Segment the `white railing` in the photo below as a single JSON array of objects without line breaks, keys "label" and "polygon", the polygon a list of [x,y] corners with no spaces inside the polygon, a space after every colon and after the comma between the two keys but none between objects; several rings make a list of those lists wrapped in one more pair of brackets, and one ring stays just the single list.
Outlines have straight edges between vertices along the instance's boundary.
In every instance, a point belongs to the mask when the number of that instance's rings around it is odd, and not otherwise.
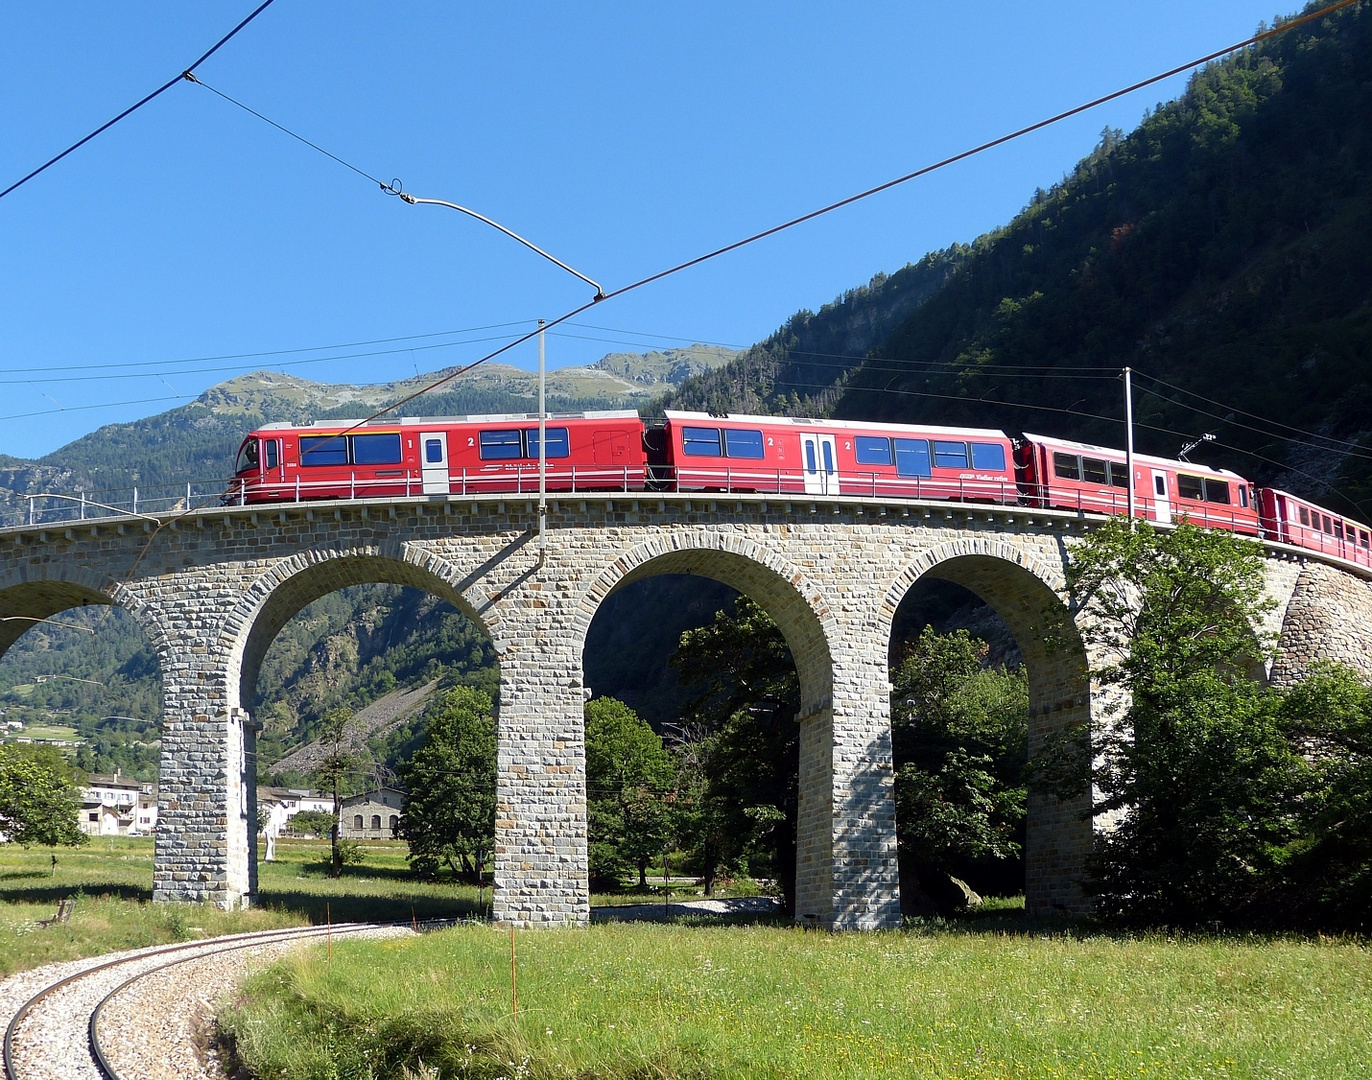
[{"label": "white railing", "polygon": [[[1073,510],[1082,513],[1124,515],[1128,499],[1124,489],[1085,491],[1072,486],[1018,485],[1008,480],[946,479],[935,477],[900,477],[878,472],[812,473],[802,470],[740,468],[730,464],[693,464],[686,466],[548,466],[547,492],[677,492],[771,494],[795,498],[836,496],[950,501]],[[289,480],[216,480],[84,490],[71,493],[10,494],[0,499],[0,526],[50,526],[115,516],[155,517],[224,505],[267,505],[323,499],[412,498],[428,495],[537,495],[539,488],[538,466],[519,464],[506,467],[461,468],[447,473],[447,491],[427,491],[424,473],[418,470],[387,470],[312,481],[299,474]],[[1164,519],[1229,530],[1295,546],[1372,567],[1372,549],[1361,540],[1366,531],[1356,526],[1339,535],[1285,521],[1278,532],[1258,524],[1256,509],[1168,499]],[[1135,517],[1159,521],[1159,500],[1141,495],[1135,498]]]}]

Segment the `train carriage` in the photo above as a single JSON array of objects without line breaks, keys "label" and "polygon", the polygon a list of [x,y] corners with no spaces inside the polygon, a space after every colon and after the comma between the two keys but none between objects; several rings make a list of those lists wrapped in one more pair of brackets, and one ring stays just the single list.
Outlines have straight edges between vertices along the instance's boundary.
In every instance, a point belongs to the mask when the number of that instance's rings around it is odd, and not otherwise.
[{"label": "train carriage", "polygon": [[1003,431],[985,429],[921,426],[740,415],[715,416],[707,413],[668,411],[665,428],[648,436],[654,475],[661,485],[680,490],[754,491],[799,494],[948,499],[1008,503],[1019,501],[1013,468],[1013,443]]},{"label": "train carriage", "polygon": [[[1184,517],[1190,523],[1255,536],[1261,531],[1252,485],[1235,472],[1135,453],[1134,462],[1135,515],[1164,525]],[[1124,451],[1027,433],[1016,454],[1019,483],[1026,502],[1035,506],[1124,515],[1127,511],[1129,484]]]},{"label": "train carriage", "polygon": [[[239,503],[331,498],[400,497],[422,494],[536,493],[539,486],[539,429],[537,415],[505,414],[488,416],[316,422],[306,426],[272,423],[249,434],[240,448],[230,499]],[[613,411],[549,416],[545,422],[547,490],[637,490],[644,486],[646,467],[641,422],[634,411]]]},{"label": "train carriage", "polygon": [[1372,566],[1372,538],[1367,527],[1347,520],[1315,504],[1278,489],[1264,488],[1259,491],[1260,517],[1264,538],[1339,557],[1366,566]]}]

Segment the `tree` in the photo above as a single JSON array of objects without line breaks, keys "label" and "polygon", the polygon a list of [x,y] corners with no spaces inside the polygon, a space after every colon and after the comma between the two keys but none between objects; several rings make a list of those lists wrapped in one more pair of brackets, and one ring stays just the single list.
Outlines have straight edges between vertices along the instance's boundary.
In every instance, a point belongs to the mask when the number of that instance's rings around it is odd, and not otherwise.
[{"label": "tree", "polygon": [[293,831],[312,834],[317,838],[322,838],[331,834],[337,819],[336,815],[322,811],[300,811],[290,817],[288,827]]},{"label": "tree", "polygon": [[701,688],[682,708],[683,725],[695,735],[690,754],[701,773],[701,790],[690,818],[696,829],[693,841],[708,891],[721,867],[747,868],[750,859],[770,869],[780,885],[787,911],[794,911],[796,861],[795,842],[798,807],[799,682],[784,636],[759,605],[746,597],[737,598],[734,613],[718,612],[713,624],[682,634],[680,647],[671,660],[683,681]]},{"label": "tree", "polygon": [[1315,666],[1308,679],[1288,694],[1282,710],[1303,751],[1302,762],[1310,769],[1310,783],[1297,804],[1301,822],[1300,836],[1289,846],[1284,894],[1276,914],[1286,922],[1367,933],[1372,927],[1372,688],[1362,675],[1344,666],[1326,663]]},{"label": "tree", "polygon": [[79,846],[88,840],[77,824],[79,808],[69,770],[56,752],[46,747],[0,745],[0,830],[8,841],[27,846]]},{"label": "tree", "polygon": [[347,731],[353,715],[350,709],[340,707],[329,710],[323,719],[320,740],[325,749],[325,755],[312,772],[318,783],[332,787],[334,802],[331,842],[330,877],[341,877],[344,860],[340,844],[341,788],[344,780],[356,770],[362,759],[352,746]]},{"label": "tree", "polygon": [[977,864],[992,861],[1016,863],[1022,851],[1021,832],[1025,814],[1028,704],[1027,682],[1023,671],[982,670],[987,646],[963,630],[943,635],[926,626],[892,674],[892,723],[898,838],[903,872],[903,894],[920,889],[936,899],[943,891],[936,888],[938,874],[966,877]]},{"label": "tree", "polygon": [[400,779],[407,792],[397,834],[408,841],[410,866],[420,874],[435,875],[445,865],[457,876],[483,886],[486,867],[494,847],[497,765],[497,739],[492,700],[485,692],[461,685],[445,692],[426,710],[427,738],[400,771]]},{"label": "tree", "polygon": [[[1277,879],[1285,847],[1296,836],[1295,791],[1302,786],[1302,766],[1282,722],[1279,696],[1249,675],[1265,644],[1254,630],[1264,612],[1262,554],[1257,544],[1229,533],[1181,524],[1169,531],[1115,521],[1093,532],[1071,552],[1068,580],[1073,603],[1090,608],[1084,631],[1089,643],[1111,658],[1092,673],[1102,684],[1124,690],[1126,702],[1096,735],[1094,782],[1101,795],[1093,812],[1118,815],[1118,826],[1105,835],[1091,864],[1091,884],[1104,914],[1120,919],[1181,926],[1251,919],[1255,902]],[[1064,790],[1082,790],[1083,777],[1069,778]]]},{"label": "tree", "polygon": [[624,865],[638,870],[639,888],[647,888],[646,871],[651,859],[662,853],[671,836],[670,796],[675,778],[674,764],[659,735],[629,707],[614,698],[598,698],[584,706],[590,866],[592,878],[617,881]]}]

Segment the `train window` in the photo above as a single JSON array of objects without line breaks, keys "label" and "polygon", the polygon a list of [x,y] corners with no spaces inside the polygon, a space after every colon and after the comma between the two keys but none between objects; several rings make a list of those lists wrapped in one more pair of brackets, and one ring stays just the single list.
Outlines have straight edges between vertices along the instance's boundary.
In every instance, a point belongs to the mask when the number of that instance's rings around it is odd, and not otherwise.
[{"label": "train window", "polygon": [[240,473],[256,467],[258,460],[258,444],[256,438],[246,440],[239,453],[235,468],[235,473]]},{"label": "train window", "polygon": [[1054,472],[1057,477],[1076,480],[1080,480],[1080,458],[1074,455],[1054,453]]},{"label": "train window", "polygon": [[268,469],[274,469],[278,467],[279,463],[279,454],[278,452],[279,442],[274,439],[264,441],[263,447],[265,460],[265,467]]},{"label": "train window", "polygon": [[943,468],[966,468],[968,464],[967,445],[961,442],[935,441],[933,445],[934,453],[934,464]]},{"label": "train window", "polygon": [[1082,457],[1083,480],[1088,483],[1104,485],[1108,482],[1106,462],[1102,460]]},{"label": "train window", "polygon": [[300,466],[305,467],[316,467],[346,465],[348,461],[346,440],[341,436],[301,436],[300,441]]},{"label": "train window", "polygon": [[821,447],[824,463],[824,469],[826,473],[832,475],[835,471],[833,457],[833,445],[832,440],[822,440]]},{"label": "train window", "polygon": [[893,441],[896,467],[898,475],[902,477],[931,477],[929,444],[927,440],[895,438]]},{"label": "train window", "polygon": [[443,462],[443,451],[442,440],[438,438],[425,439],[425,459],[426,463],[435,464]]},{"label": "train window", "polygon": [[970,443],[972,468],[1005,472],[1005,458],[1004,447],[999,444],[974,443]]},{"label": "train window", "polygon": [[1206,479],[1204,483],[1206,501],[1228,505],[1231,500],[1228,482],[1211,479]]},{"label": "train window", "polygon": [[1185,498],[1199,500],[1204,499],[1204,483],[1203,478],[1179,473],[1177,477],[1179,496]]},{"label": "train window", "polygon": [[1300,523],[1304,526],[1311,526],[1309,509],[1303,506],[1299,508],[1299,513]]},{"label": "train window", "polygon": [[804,440],[806,460],[806,471],[812,474],[817,473],[817,464],[814,445],[814,441],[810,439]]},{"label": "train window", "polygon": [[1361,546],[1365,549],[1369,549],[1369,532],[1360,530],[1359,537]]},{"label": "train window", "polygon": [[521,433],[517,428],[507,430],[484,430],[479,433],[479,455],[481,460],[507,460],[518,459],[524,456]]},{"label": "train window", "polygon": [[762,431],[753,429],[724,429],[724,437],[727,456],[739,458],[763,459],[765,455]]},{"label": "train window", "polygon": [[1323,531],[1327,534],[1332,534],[1332,525],[1331,518],[1327,515],[1323,515]]},{"label": "train window", "polygon": [[401,436],[398,432],[356,435],[351,436],[353,462],[358,465],[371,465],[398,464],[402,462]]},{"label": "train window", "polygon": [[682,432],[683,453],[692,456],[708,456],[717,457],[722,456],[720,430],[716,428],[683,427]]},{"label": "train window", "polygon": [[860,464],[887,465],[893,464],[890,439],[866,436],[858,436],[854,439],[856,460]]},{"label": "train window", "polygon": [[1119,462],[1110,463],[1109,469],[1110,473],[1110,482],[1112,486],[1122,488],[1129,488],[1127,467]]},{"label": "train window", "polygon": [[1155,493],[1159,496],[1166,496],[1167,492],[1166,487],[1166,477],[1163,475],[1156,475],[1154,478]]},{"label": "train window", "polygon": [[[564,427],[546,427],[547,446],[545,454],[546,459],[570,457],[569,434],[568,429]],[[539,455],[539,432],[537,428],[526,429],[527,457],[537,459]]]},{"label": "train window", "polygon": [[1333,534],[1336,539],[1343,540],[1343,527],[1340,521],[1335,520],[1333,524]]},{"label": "train window", "polygon": [[1247,485],[1241,484],[1239,486],[1239,493],[1240,505],[1246,509],[1249,505],[1249,498]]}]

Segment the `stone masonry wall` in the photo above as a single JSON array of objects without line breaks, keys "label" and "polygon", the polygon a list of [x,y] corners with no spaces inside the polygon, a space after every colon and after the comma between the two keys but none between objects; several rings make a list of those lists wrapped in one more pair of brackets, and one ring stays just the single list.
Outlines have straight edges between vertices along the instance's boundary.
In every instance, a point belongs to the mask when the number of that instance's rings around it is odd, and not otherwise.
[{"label": "stone masonry wall", "polygon": [[[423,588],[454,603],[489,632],[502,665],[495,909],[498,919],[524,925],[584,924],[588,915],[581,655],[588,626],[603,598],[624,582],[659,573],[702,573],[742,589],[772,614],[791,645],[802,687],[798,918],[828,928],[891,926],[899,919],[886,658],[892,617],[905,593],[925,573],[961,582],[994,605],[1013,630],[1029,665],[1034,739],[1064,725],[1095,723],[1097,709],[1060,595],[1063,553],[1090,524],[1063,513],[849,500],[615,495],[551,501],[547,562],[540,564],[531,532],[535,510],[530,500],[462,498],[205,510],[154,526],[125,520],[82,523],[81,528],[0,530],[0,612],[42,618],[84,601],[116,603],[135,614],[158,648],[166,700],[155,895],[162,900],[208,900],[228,907],[251,898],[255,876],[247,830],[255,781],[252,720],[244,712],[270,638],[305,604],[341,586],[379,580]],[[1032,911],[1081,911],[1079,877],[1091,833],[1087,794],[1072,802],[1031,799],[1027,883]],[[1366,623],[1372,600],[1365,583],[1312,563],[1293,591],[1286,634],[1293,657],[1311,640]],[[1335,652],[1366,661],[1366,646],[1351,638]],[[1321,609],[1341,613],[1320,623]]]}]

